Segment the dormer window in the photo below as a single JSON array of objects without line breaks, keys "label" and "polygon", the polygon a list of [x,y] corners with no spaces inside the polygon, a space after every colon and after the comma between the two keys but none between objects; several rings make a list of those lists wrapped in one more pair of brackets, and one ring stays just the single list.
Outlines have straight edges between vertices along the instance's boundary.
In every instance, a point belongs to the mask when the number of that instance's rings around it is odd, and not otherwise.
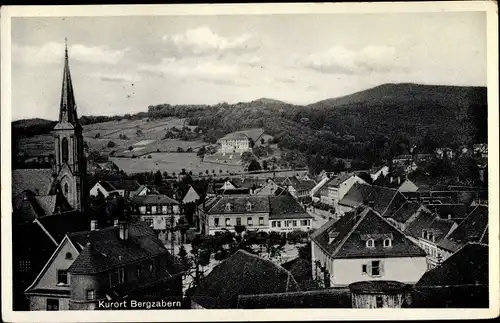
[{"label": "dormer window", "polygon": [[383,246],[386,247],[392,247],[392,239],[388,238],[386,238],[385,240],[384,238]]},{"label": "dormer window", "polygon": [[366,247],[369,248],[374,248],[375,244],[374,246],[374,240],[372,239],[368,239],[366,242]]},{"label": "dormer window", "polygon": [[428,231],[430,232],[427,233],[427,240],[434,242],[434,236],[433,232]]},{"label": "dormer window", "polygon": [[225,206],[225,210],[227,211],[231,211],[232,207],[233,206],[229,203],[228,202]]},{"label": "dormer window", "polygon": [[427,237],[427,232],[428,231],[424,230],[422,232],[422,238],[426,239]]},{"label": "dormer window", "polygon": [[328,237],[329,235],[329,244],[330,244],[338,237],[339,233],[340,232],[330,231]]},{"label": "dormer window", "polygon": [[246,207],[246,211],[251,211],[252,210],[252,206],[251,202],[247,202]]}]

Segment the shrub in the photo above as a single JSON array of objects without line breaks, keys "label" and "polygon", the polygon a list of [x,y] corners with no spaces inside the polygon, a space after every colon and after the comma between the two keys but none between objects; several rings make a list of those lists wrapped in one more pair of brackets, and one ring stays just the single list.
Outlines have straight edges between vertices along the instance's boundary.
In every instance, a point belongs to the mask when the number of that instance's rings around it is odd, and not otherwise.
[{"label": "shrub", "polygon": [[107,145],[108,148],[112,148],[116,146],[116,145],[113,141],[109,141],[107,144]]}]

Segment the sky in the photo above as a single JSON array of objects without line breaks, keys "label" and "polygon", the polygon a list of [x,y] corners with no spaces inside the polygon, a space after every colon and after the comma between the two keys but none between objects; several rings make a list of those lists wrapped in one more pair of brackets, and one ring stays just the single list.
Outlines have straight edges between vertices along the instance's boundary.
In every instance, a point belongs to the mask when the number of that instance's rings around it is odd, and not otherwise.
[{"label": "sky", "polygon": [[482,12],[447,12],[439,13],[314,14],[187,16],[54,17],[18,17],[12,19],[12,120],[35,117],[56,120],[58,115],[64,59],[64,38],[68,39],[69,61],[79,115],[117,115],[147,111],[147,106],[159,104],[208,104],[245,102],[265,97],[296,104],[310,104],[324,99],[346,95],[385,83],[407,83],[486,86],[486,14]]}]

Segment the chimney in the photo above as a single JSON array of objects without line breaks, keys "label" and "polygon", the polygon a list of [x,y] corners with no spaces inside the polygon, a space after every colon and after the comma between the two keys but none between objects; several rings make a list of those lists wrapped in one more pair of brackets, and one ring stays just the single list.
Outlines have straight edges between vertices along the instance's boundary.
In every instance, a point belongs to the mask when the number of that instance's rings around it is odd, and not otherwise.
[{"label": "chimney", "polygon": [[91,220],[91,224],[90,225],[91,231],[94,231],[98,229],[98,224],[97,220]]},{"label": "chimney", "polygon": [[119,231],[119,238],[122,240],[128,240],[129,230],[128,225],[129,225],[127,221],[121,221],[118,223]]},{"label": "chimney", "polygon": [[114,220],[114,227],[119,227],[119,220],[120,219],[116,218]]}]

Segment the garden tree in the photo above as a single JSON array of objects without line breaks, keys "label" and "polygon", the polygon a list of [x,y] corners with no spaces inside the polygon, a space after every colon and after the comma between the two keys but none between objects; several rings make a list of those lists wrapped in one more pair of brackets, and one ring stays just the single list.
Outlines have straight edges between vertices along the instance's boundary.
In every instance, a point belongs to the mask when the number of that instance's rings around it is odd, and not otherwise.
[{"label": "garden tree", "polygon": [[209,174],[209,170],[208,169],[204,172],[208,175]]},{"label": "garden tree", "polygon": [[189,173],[190,177],[191,176],[193,175],[193,171],[190,170]]},{"label": "garden tree", "polygon": [[201,158],[203,158],[206,153],[206,151],[207,151],[205,146],[202,146],[202,147],[198,149],[197,156]]},{"label": "garden tree", "polygon": [[188,147],[190,148],[187,148],[186,152],[190,153],[193,152],[193,148],[192,147]]},{"label": "garden tree", "polygon": [[212,174],[215,174],[215,169],[212,169]]},{"label": "garden tree", "polygon": [[177,147],[177,152],[184,152],[184,149],[180,147]]},{"label": "garden tree", "polygon": [[185,248],[184,245],[181,245],[179,251],[178,255],[181,266],[183,271],[187,271],[191,268],[192,264],[192,259],[189,258]]},{"label": "garden tree", "polygon": [[299,258],[305,259],[306,260],[310,262],[312,261],[311,246],[311,242],[309,242],[303,246],[297,246]]},{"label": "garden tree", "polygon": [[116,144],[112,141],[108,141],[107,146],[108,148],[112,148],[116,146]]},{"label": "garden tree", "polygon": [[94,137],[96,139],[100,138],[101,136],[99,131]]},{"label": "garden tree", "polygon": [[246,226],[241,225],[237,225],[233,228],[235,228],[235,231],[238,236],[241,236],[242,232],[244,232],[246,228],[244,227]]},{"label": "garden tree", "polygon": [[472,186],[480,182],[479,169],[476,160],[472,157],[463,156],[459,158],[455,161],[453,169],[456,177],[457,184],[461,184],[469,186]]},{"label": "garden tree", "polygon": [[139,173],[137,174],[136,175],[136,179],[138,183],[142,185],[147,184],[147,178],[145,174],[143,173]]},{"label": "garden tree", "polygon": [[250,152],[243,152],[242,156],[241,154],[241,159],[243,163],[250,163],[254,158],[253,154]]},{"label": "garden tree", "polygon": [[154,184],[157,185],[161,185],[163,181],[163,178],[160,170],[157,170],[155,173],[154,180]]},{"label": "garden tree", "polygon": [[265,159],[262,163],[262,167],[264,170],[268,170],[268,161],[266,160]]},{"label": "garden tree", "polygon": [[130,151],[132,151],[134,149],[133,146],[129,146],[128,149]]},{"label": "garden tree", "polygon": [[248,171],[254,171],[261,170],[261,166],[257,160],[255,159],[253,159],[250,163],[248,167]]},{"label": "garden tree", "polygon": [[182,168],[181,173],[181,175],[185,175],[186,173],[186,169],[184,168]]},{"label": "garden tree", "polygon": [[169,176],[168,172],[166,171],[164,171],[163,174],[163,178],[167,179]]}]

